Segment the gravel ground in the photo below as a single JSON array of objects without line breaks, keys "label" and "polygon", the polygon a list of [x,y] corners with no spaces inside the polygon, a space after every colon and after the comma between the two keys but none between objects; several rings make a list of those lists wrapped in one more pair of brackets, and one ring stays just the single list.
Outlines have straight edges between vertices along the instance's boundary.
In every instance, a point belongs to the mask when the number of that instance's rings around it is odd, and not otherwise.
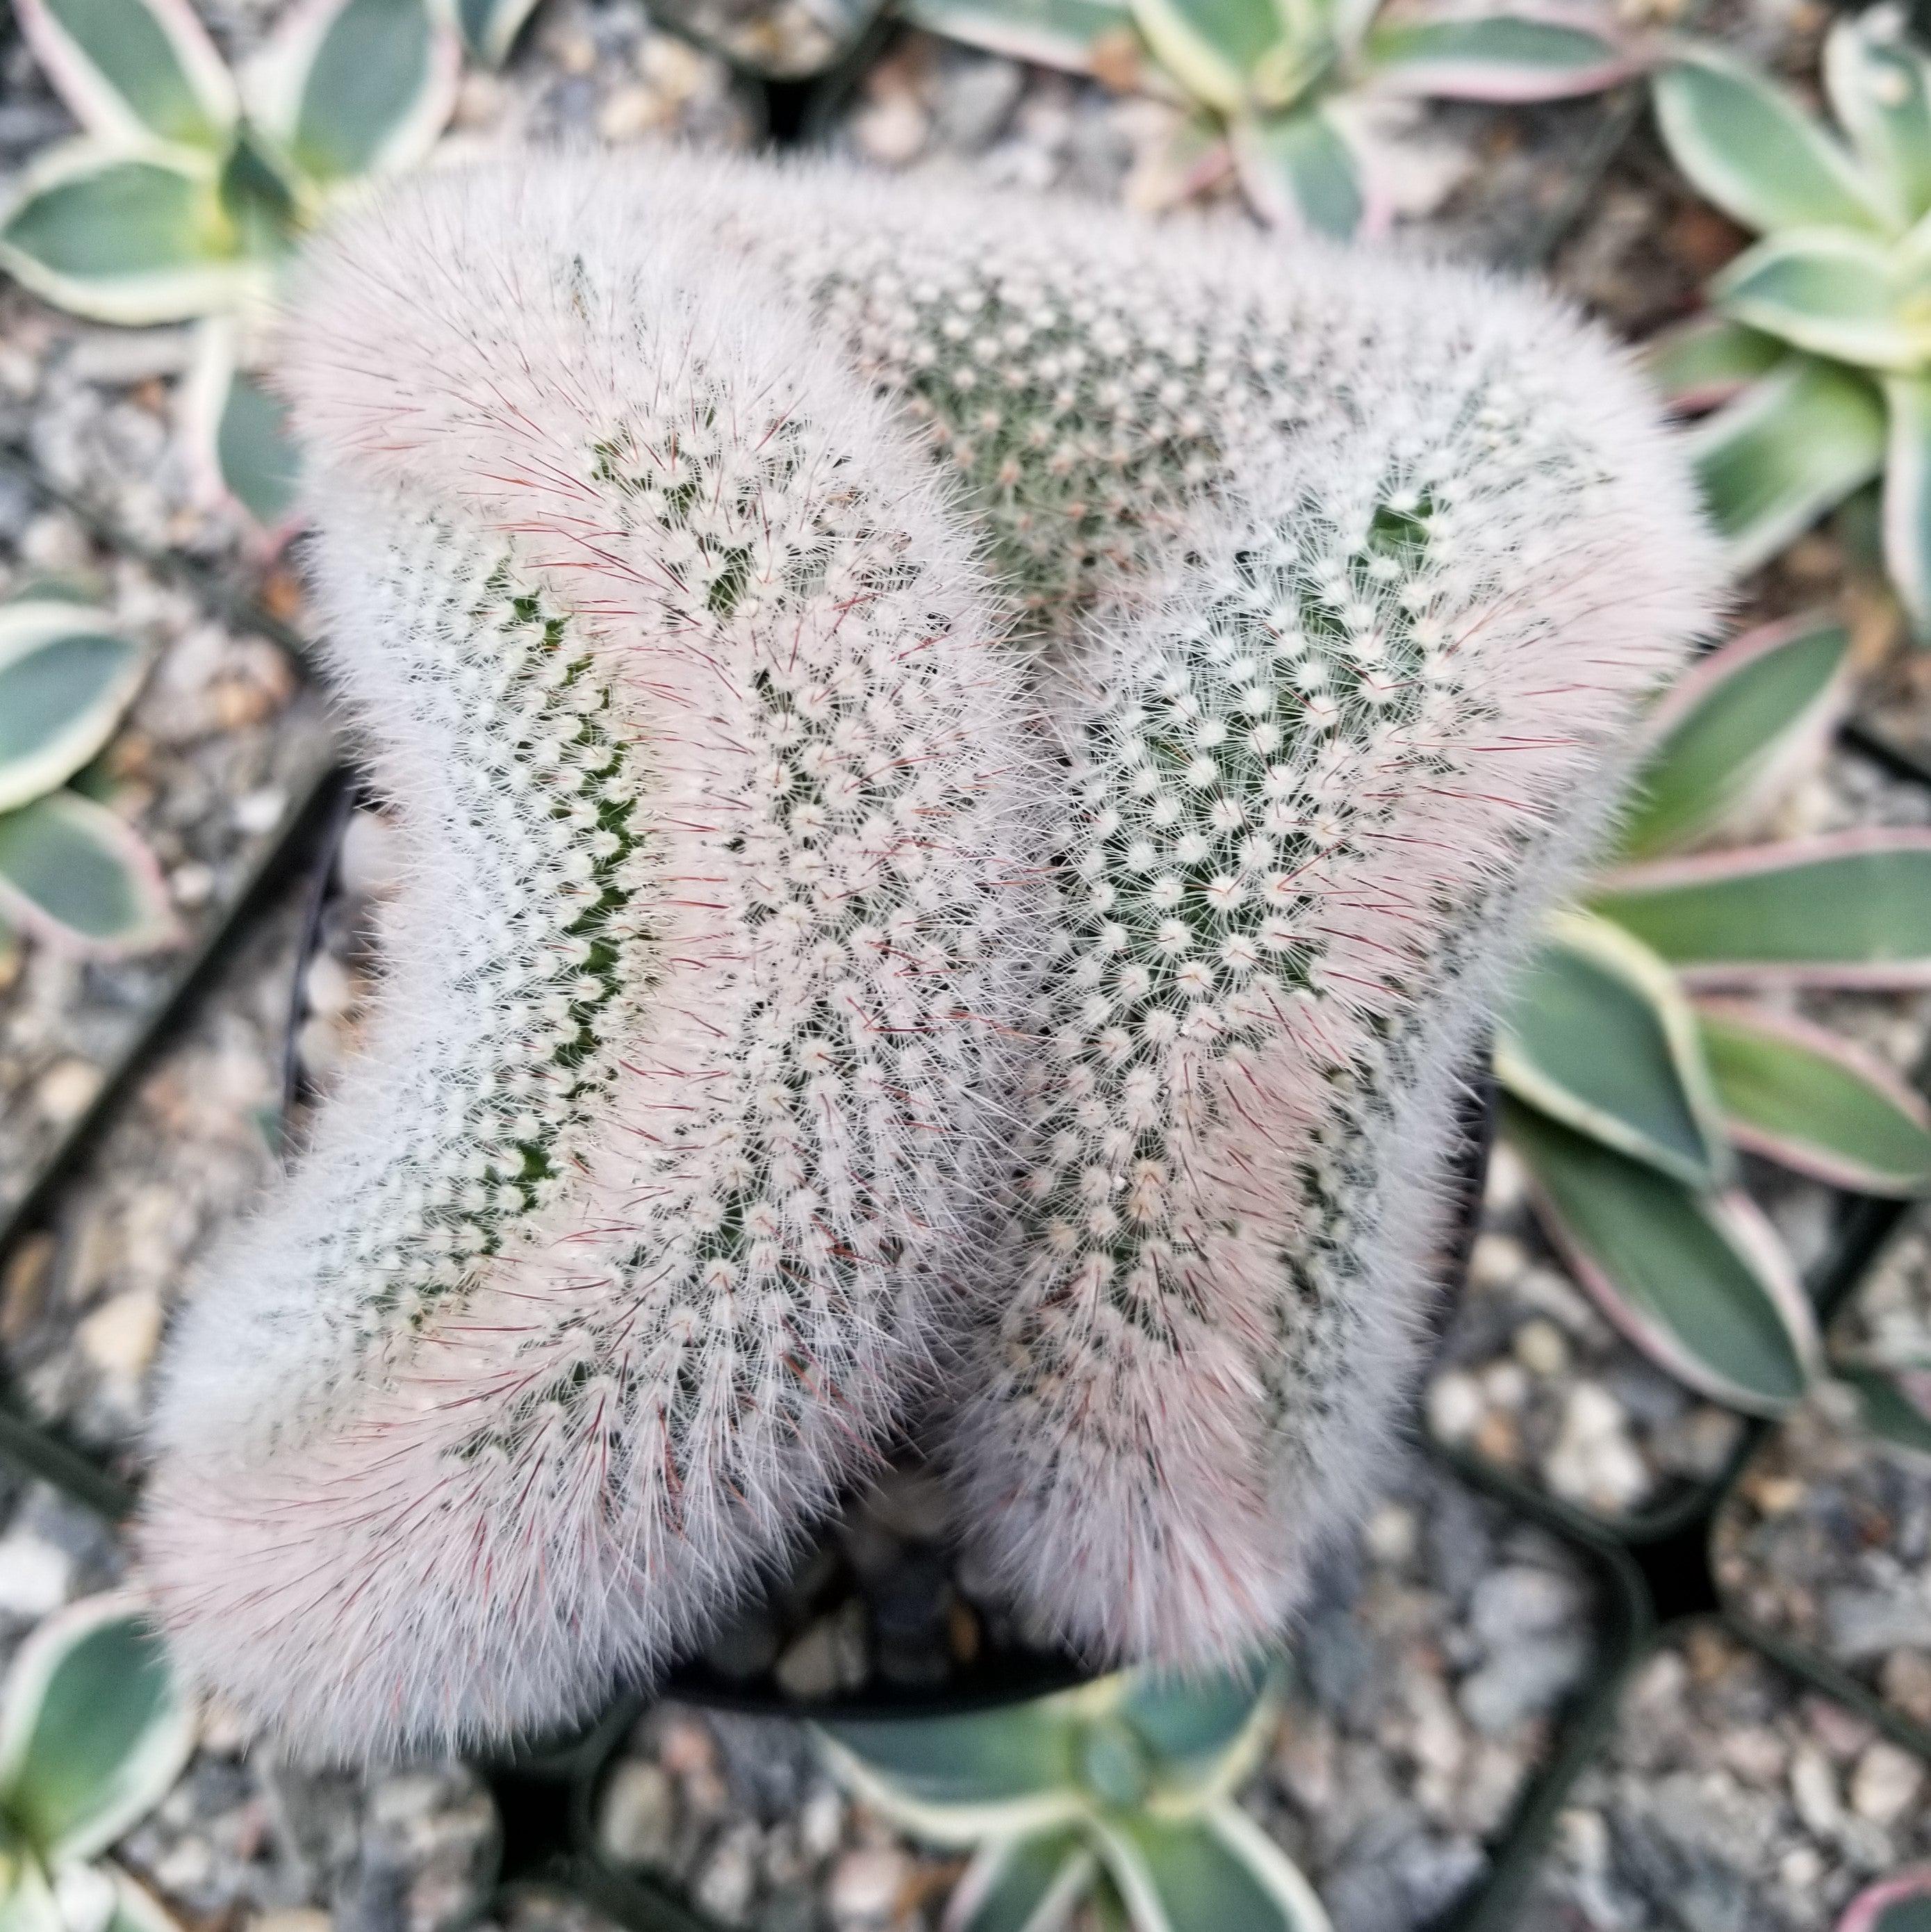
[{"label": "gravel ground", "polygon": [[1812,1692],[1711,1624],[1672,1632],[1629,1684],[1605,1753],[1573,1788],[1521,1923],[1536,1932],[1822,1932],[1855,1892],[1873,1879],[1931,1852],[1926,1764],[1880,1736],[1866,1719]]},{"label": "gravel ground", "polygon": [[[1606,1662],[1598,1583],[1571,1552],[1456,1480],[1416,1458],[1405,1463],[1353,1549],[1327,1574],[1294,1650],[1297,1677],[1270,1754],[1243,1800],[1309,1874],[1342,1932],[1405,1932],[1430,1922],[1483,1876],[1526,1782],[1551,1754],[1561,1708]],[[799,1726],[670,1704],[646,1714],[607,1774],[597,1808],[599,1844],[613,1864],[653,1872],[727,1924],[779,1932],[931,1926],[960,1864],[919,1849],[841,1794],[817,1763]]]},{"label": "gravel ground", "polygon": [[175,974],[193,940],[214,922],[331,752],[322,706],[301,687],[296,665],[277,644],[214,616],[186,592],[131,559],[103,550],[67,512],[49,507],[0,471],[0,590],[47,574],[73,578],[91,586],[118,619],[152,645],[154,667],[125,723],[92,770],[106,802],[141,830],[161,864],[180,929],[175,942],[133,958],[85,963],[31,942],[0,953],[0,1212],[25,1190],[61,1131],[91,1100],[102,1072],[117,1059]]},{"label": "gravel ground", "polygon": [[1713,1526],[1713,1563],[1728,1606],[1770,1634],[1803,1644],[1852,1673],[1897,1712],[1931,1736],[1931,1460],[1891,1450],[1856,1425],[1854,1402],[1840,1389],[1826,1392],[1783,1424],[1750,1461]]},{"label": "gravel ground", "polygon": [[153,1066],[58,1199],[49,1224],[13,1248],[0,1274],[0,1342],[19,1389],[36,1412],[64,1424],[85,1442],[124,1460],[146,1408],[148,1375],[169,1310],[191,1283],[193,1268],[211,1238],[274,1176],[272,1145],[296,920],[292,903],[265,918],[199,1009],[191,1028]]},{"label": "gravel ground", "polygon": [[[1729,1604],[1771,1634],[1808,1646],[1865,1684],[1891,1708],[1931,1737],[1931,1459],[1893,1447],[1858,1426],[1854,1404],[1843,1390],[1828,1390],[1777,1430],[1753,1458],[1715,1524],[1712,1558]],[[1931,1222],[1921,1209],[1909,1218],[1832,1325],[1832,1344],[1839,1351],[1931,1349]]]}]

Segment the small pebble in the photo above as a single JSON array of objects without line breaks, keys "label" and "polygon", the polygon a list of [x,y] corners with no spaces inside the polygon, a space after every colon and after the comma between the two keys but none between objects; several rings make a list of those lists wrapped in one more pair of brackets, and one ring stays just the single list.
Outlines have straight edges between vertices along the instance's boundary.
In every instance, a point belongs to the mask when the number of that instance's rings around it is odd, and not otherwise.
[{"label": "small pebble", "polygon": [[832,1868],[827,1889],[827,1902],[835,1922],[841,1927],[882,1926],[892,1922],[898,1900],[907,1884],[910,1866],[906,1856],[895,1849],[881,1848],[857,1850],[844,1854]]},{"label": "small pebble", "polygon": [[119,1294],[88,1316],[79,1325],[76,1336],[84,1355],[103,1372],[130,1382],[139,1382],[152,1362],[163,1324],[164,1312],[159,1295],[144,1289]]},{"label": "small pebble", "polygon": [[659,1867],[668,1861],[674,1840],[676,1795],[670,1775],[661,1765],[646,1760],[626,1759],[619,1761],[604,1786],[598,1820],[598,1844],[604,1853],[619,1865],[642,1868]]},{"label": "small pebble", "polygon": [[1851,1804],[1859,1816],[1880,1826],[1891,1826],[1918,1804],[1925,1783],[1926,1771],[1918,1760],[1887,1741],[1873,1743],[1860,1758],[1852,1773],[1849,1789]]},{"label": "small pebble", "polygon": [[1513,1346],[1516,1360],[1532,1375],[1546,1378],[1561,1376],[1567,1370],[1571,1358],[1569,1346],[1560,1329],[1546,1318],[1537,1318],[1524,1324],[1516,1332]]},{"label": "small pebble", "polygon": [[74,1057],[59,1060],[42,1075],[34,1086],[34,1097],[40,1112],[53,1126],[64,1127],[77,1120],[94,1100],[100,1087],[101,1069],[89,1062]]},{"label": "small pebble", "polygon": [[1486,1411],[1481,1390],[1472,1376],[1458,1371],[1449,1371],[1436,1376],[1427,1390],[1428,1420],[1431,1430],[1439,1440],[1451,1445],[1465,1442],[1480,1425]]},{"label": "small pebble", "polygon": [[68,1598],[72,1573],[72,1561],[64,1552],[25,1531],[17,1531],[0,1540],[0,1616],[24,1622],[37,1620],[60,1607]]}]

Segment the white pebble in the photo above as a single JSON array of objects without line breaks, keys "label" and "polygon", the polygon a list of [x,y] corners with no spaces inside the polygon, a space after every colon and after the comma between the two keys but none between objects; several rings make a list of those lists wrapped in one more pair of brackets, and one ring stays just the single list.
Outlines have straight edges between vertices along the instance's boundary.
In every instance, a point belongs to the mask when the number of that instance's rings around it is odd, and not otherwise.
[{"label": "white pebble", "polygon": [[22,1532],[0,1540],[0,1615],[20,1620],[36,1620],[52,1612],[67,1600],[71,1574],[71,1561],[64,1551]]},{"label": "white pebble", "polygon": [[1453,1445],[1467,1440],[1480,1425],[1486,1409],[1481,1390],[1472,1377],[1461,1371],[1450,1371],[1438,1376],[1428,1388],[1427,1410],[1430,1430],[1438,1440]]},{"label": "white pebble", "polygon": [[1916,1805],[1926,1777],[1923,1767],[1915,1758],[1888,1742],[1879,1741],[1870,1746],[1859,1759],[1852,1775],[1849,1789],[1852,1806],[1860,1817],[1886,1827],[1897,1822]]}]

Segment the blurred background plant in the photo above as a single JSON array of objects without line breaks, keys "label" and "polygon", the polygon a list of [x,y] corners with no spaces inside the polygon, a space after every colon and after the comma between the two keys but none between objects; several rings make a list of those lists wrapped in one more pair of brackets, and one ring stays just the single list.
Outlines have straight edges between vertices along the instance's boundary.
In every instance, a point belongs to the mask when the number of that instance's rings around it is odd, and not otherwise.
[{"label": "blurred background plant", "polygon": [[175,1921],[125,1872],[99,1856],[153,1809],[178,1780],[195,1740],[194,1714],[179,1694],[163,1652],[129,1598],[114,1594],[79,1601],[42,1624],[18,1652],[0,1695],[0,1923],[10,1932],[175,1932]]},{"label": "blurred background plant", "polygon": [[1102,1925],[1165,1932],[1331,1932],[1327,1916],[1303,1876],[1233,1799],[1254,1768],[1279,1716],[1277,1679],[1257,1670],[1180,1681],[1144,1671],[1120,1674],[1031,1702],[912,1723],[889,1718],[825,1725],[818,1735],[832,1768],[857,1796],[911,1835],[937,1846],[973,1847],[973,1856],[945,1908],[940,1932],[1054,1932],[1089,1902]]},{"label": "blurred background plant", "polygon": [[[211,497],[230,494],[271,530],[288,517],[298,464],[277,405],[252,371],[278,273],[303,236],[328,209],[379,178],[413,166],[429,151],[452,110],[461,58],[457,32],[431,0],[307,0],[289,11],[255,57],[232,75],[186,0],[19,0],[19,26],[82,133],[47,152],[27,172],[0,224],[0,264],[49,302],[93,320],[134,326],[194,320],[199,323],[187,415],[195,460]],[[521,16],[516,9],[476,6],[465,17],[487,46],[505,45]]]},{"label": "blurred background plant", "polygon": [[1931,1866],[1919,1866],[1897,1874],[1867,1888],[1853,1900],[1840,1922],[1837,1932],[1923,1932],[1931,1925]]},{"label": "blurred background plant", "polygon": [[89,793],[89,768],[126,712],[147,671],[147,652],[103,609],[64,585],[28,586],[0,604],[0,948],[12,926],[84,954],[124,952],[163,943],[174,930],[165,884],[153,854],[124,820]]},{"label": "blurred background plant", "polygon": [[1903,7],[1886,4],[1841,19],[1825,41],[1822,79],[1843,140],[1768,76],[1717,46],[1686,46],[1654,79],[1657,122],[1671,157],[1694,187],[1730,218],[1765,238],[1722,269],[1706,290],[1711,308],[1652,345],[1651,368],[1680,410],[1706,415],[1693,434],[1696,463],[1714,514],[1740,572],[1761,566],[1820,517],[1882,476],[1884,565],[1921,642],[1931,638],[1931,57],[1909,31]]},{"label": "blurred background plant", "polygon": [[1600,9],[1546,0],[1481,12],[1381,8],[1379,0],[905,0],[903,17],[928,31],[993,52],[1180,98],[1191,107],[1172,164],[1176,178],[1198,185],[1219,178],[1231,162],[1249,202],[1260,216],[1342,237],[1384,230],[1392,212],[1363,110],[1374,97],[1510,102],[1545,101],[1596,92],[1632,76],[1642,64],[1636,44]]},{"label": "blurred background plant", "polygon": [[[1931,984],[1931,832],[1895,830],[1749,843],[1827,748],[1849,699],[1850,638],[1838,623],[1813,616],[1748,632],[1705,658],[1656,704],[1615,850],[1581,908],[1557,920],[1504,1012],[1496,1059],[1507,1140],[1524,1163],[1543,1225],[1608,1315],[1651,1358],[1691,1387],[1747,1413],[1779,1414],[1797,1402],[1824,1370],[1812,1305],[1778,1235],[1739,1181],[1738,1150],[1856,1193],[1902,1197],[1931,1189],[1931,1114],[1921,1096],[1871,1055],[1789,1009],[1789,996],[1813,988],[1912,989]],[[1858,1360],[1840,1366],[1865,1395],[1868,1419],[1898,1438],[1931,1447],[1931,1404],[1912,1364]]]}]

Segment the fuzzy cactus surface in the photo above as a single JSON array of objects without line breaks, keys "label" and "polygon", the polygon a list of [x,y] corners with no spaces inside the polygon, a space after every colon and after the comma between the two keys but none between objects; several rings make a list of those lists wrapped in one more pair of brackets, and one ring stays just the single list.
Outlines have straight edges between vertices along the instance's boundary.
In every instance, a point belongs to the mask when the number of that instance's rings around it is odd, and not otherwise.
[{"label": "fuzzy cactus surface", "polygon": [[321,575],[339,661],[417,855],[376,1035],[292,1190],[215,1267],[174,1347],[145,1543],[175,1640],[203,1675],[340,1748],[490,1734],[580,1709],[615,1671],[648,1670],[686,1642],[834,1487],[958,1305],[947,1453],[973,1538],[1034,1616],[1092,1656],[1198,1663],[1243,1652],[1291,1614],[1318,1552],[1365,1498],[1429,1310],[1454,1102],[1496,991],[1597,833],[1640,696],[1674,669],[1708,620],[1718,573],[1681,459],[1620,354],[1550,301],[1480,272],[842,170],[661,156],[535,164],[416,182],[343,230],[300,298],[291,361],[300,420],[323,458]]},{"label": "fuzzy cactus surface", "polygon": [[286,1192],[212,1264],[171,1349],[142,1541],[163,1617],[187,1668],[303,1751],[340,1757],[493,1742],[589,1714],[619,1673],[646,1676],[707,1629],[859,1468],[928,1349],[952,1252],[982,1238],[1011,1022],[1028,784],[1018,662],[930,477],[874,400],[804,331],[672,221],[640,252],[626,221],[553,211],[487,179],[444,184],[369,212],[309,266],[286,377],[318,470],[315,574],[336,674],[398,819],[407,879],[381,935],[386,968],[372,1032]]},{"label": "fuzzy cactus surface", "polygon": [[1282,1627],[1322,1548],[1363,1504],[1429,1315],[1455,1099],[1501,984],[1599,835],[1639,704],[1708,628],[1722,574],[1681,455],[1623,353],[1549,298],[1490,274],[1306,242],[1284,254],[1243,229],[1155,228],[1101,208],[847,177],[694,167],[661,195],[707,200],[726,244],[796,295],[956,477],[1037,657],[1037,682],[1063,757],[1051,932],[1024,1084],[1027,1123],[950,1446],[973,1536],[1036,1616],[1089,1656],[1198,1664],[1238,1654]]}]

